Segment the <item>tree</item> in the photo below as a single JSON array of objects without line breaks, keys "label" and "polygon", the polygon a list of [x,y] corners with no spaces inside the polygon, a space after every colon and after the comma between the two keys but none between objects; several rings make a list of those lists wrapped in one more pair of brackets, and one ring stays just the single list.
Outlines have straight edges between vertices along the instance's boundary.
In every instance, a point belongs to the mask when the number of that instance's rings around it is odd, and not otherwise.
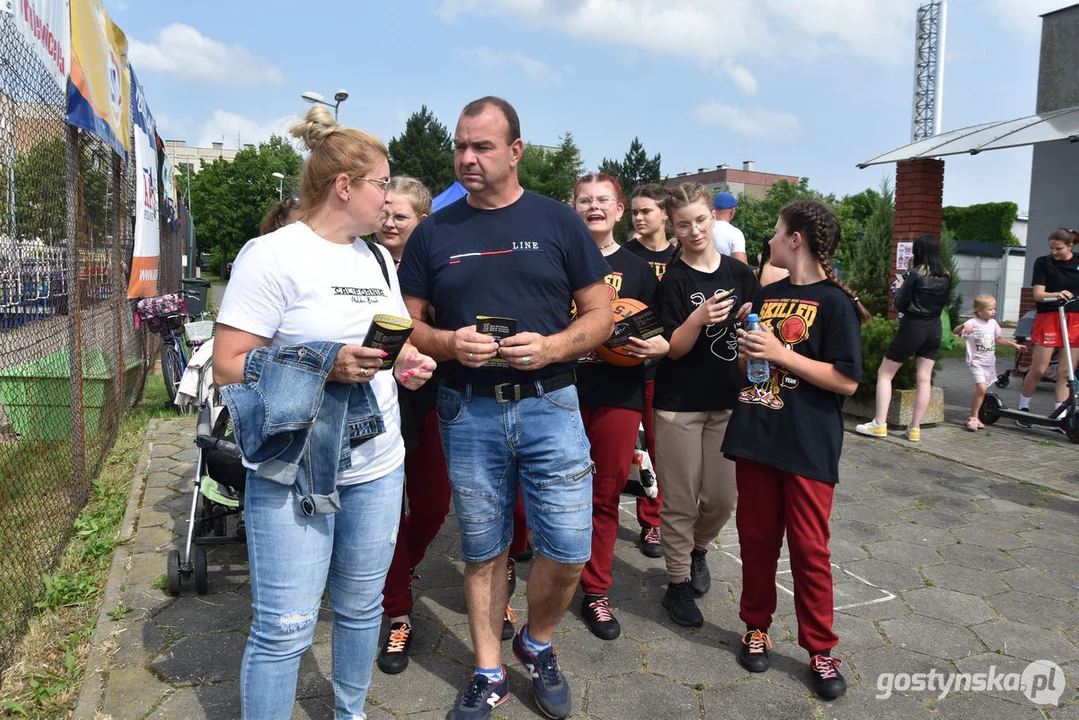
[{"label": "tree", "polygon": [[573,188],[580,175],[580,152],[571,133],[567,131],[560,139],[560,145],[557,151],[550,151],[538,146],[526,145],[518,166],[518,174],[522,187],[562,202],[568,201],[571,197]]},{"label": "tree", "polygon": [[858,294],[863,304],[871,314],[887,316],[890,300],[894,206],[893,191],[889,180],[885,179],[882,183],[871,215],[867,218],[864,233],[850,253],[851,261],[849,283]]},{"label": "tree", "polygon": [[388,147],[391,170],[394,175],[408,175],[420,180],[433,195],[440,193],[455,181],[453,141],[448,131],[424,105],[419,112],[414,113],[406,120],[404,133],[390,140]]},{"label": "tree", "polygon": [[[638,185],[650,183],[661,183],[663,179],[661,173],[661,157],[659,153],[649,158],[639,138],[634,137],[627,152],[622,161],[605,158],[600,163],[598,171],[618,178],[628,207],[629,203],[628,199]],[[631,220],[628,208],[622,219],[615,227],[615,237],[618,242],[624,242],[630,235]]]},{"label": "tree", "polygon": [[[295,185],[302,166],[302,158],[284,138],[273,136],[269,141],[259,145],[257,149],[246,148],[238,152],[231,163],[219,158],[191,175],[190,205],[201,250],[211,250],[213,270],[220,272],[224,263],[232,259],[247,240],[257,236],[259,223],[267,210],[278,198],[278,179],[271,176],[275,171],[285,175],[284,187],[287,192]],[[181,193],[186,189],[187,178],[183,174],[179,186]]]}]

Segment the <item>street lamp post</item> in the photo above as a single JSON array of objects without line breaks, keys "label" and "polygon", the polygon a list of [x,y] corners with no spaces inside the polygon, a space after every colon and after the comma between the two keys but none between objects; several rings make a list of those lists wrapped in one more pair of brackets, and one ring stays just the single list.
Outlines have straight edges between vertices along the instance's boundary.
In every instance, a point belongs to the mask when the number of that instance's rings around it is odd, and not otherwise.
[{"label": "street lamp post", "polygon": [[278,172],[273,172],[271,175],[279,180],[279,202],[283,197],[283,181],[285,177],[282,173]]},{"label": "street lamp post", "polygon": [[321,104],[334,109],[334,115],[336,120],[338,115],[338,108],[341,103],[348,99],[349,93],[343,89],[339,89],[334,95],[334,103],[326,101],[324,97],[318,93],[309,91],[301,94],[302,99],[309,103],[316,104]]}]

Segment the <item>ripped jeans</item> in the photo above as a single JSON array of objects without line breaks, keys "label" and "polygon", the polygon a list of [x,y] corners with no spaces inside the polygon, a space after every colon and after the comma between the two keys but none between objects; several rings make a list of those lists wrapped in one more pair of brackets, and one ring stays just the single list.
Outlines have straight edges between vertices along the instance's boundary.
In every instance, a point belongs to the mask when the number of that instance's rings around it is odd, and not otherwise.
[{"label": "ripped jeans", "polygon": [[336,720],[365,719],[364,706],[380,632],[382,591],[395,546],[403,492],[404,470],[402,465],[379,479],[366,483],[338,486],[342,510],[334,514],[303,516],[294,511],[293,488],[248,475],[244,508],[252,593],[253,618],[240,673],[242,717],[248,720],[286,720],[291,717],[301,656],[311,645],[324,588],[329,587],[329,604],[333,612],[332,643],[332,670]]}]

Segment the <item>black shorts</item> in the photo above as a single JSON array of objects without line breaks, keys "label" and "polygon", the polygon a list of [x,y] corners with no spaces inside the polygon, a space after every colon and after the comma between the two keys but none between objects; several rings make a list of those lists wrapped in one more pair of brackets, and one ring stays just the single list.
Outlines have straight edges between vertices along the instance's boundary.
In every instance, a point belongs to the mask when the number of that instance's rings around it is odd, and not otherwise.
[{"label": "black shorts", "polygon": [[928,318],[908,315],[901,320],[898,331],[889,345],[885,353],[886,358],[895,362],[903,363],[912,355],[921,358],[936,360],[942,340],[942,326],[940,318]]}]

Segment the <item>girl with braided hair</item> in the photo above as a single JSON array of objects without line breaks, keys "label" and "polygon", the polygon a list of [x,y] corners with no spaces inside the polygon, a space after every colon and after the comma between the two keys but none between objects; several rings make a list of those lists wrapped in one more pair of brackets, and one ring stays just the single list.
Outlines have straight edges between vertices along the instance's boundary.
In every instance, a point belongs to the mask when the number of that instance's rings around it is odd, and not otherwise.
[{"label": "girl with braided hair", "polygon": [[736,516],[743,575],[739,617],[747,624],[738,660],[750,672],[764,672],[770,665],[768,632],[776,606],[776,574],[784,533],[789,547],[799,643],[809,654],[814,688],[822,699],[837,699],[847,688],[839,669],[842,663],[830,653],[839,640],[833,630],[833,590],[829,546],[829,522],[843,436],[842,403],[856,390],[861,373],[860,321],[868,316],[849,289],[836,279],[831,260],[840,239],[840,225],[832,212],[819,202],[793,201],[781,210],[770,245],[772,263],[789,271],[790,275],[761,289],[752,304],[766,330],[738,331],[739,364],[744,372],[746,358],[768,360],[772,376],[759,386],[744,382],[721,449],[735,461],[738,494]]}]

